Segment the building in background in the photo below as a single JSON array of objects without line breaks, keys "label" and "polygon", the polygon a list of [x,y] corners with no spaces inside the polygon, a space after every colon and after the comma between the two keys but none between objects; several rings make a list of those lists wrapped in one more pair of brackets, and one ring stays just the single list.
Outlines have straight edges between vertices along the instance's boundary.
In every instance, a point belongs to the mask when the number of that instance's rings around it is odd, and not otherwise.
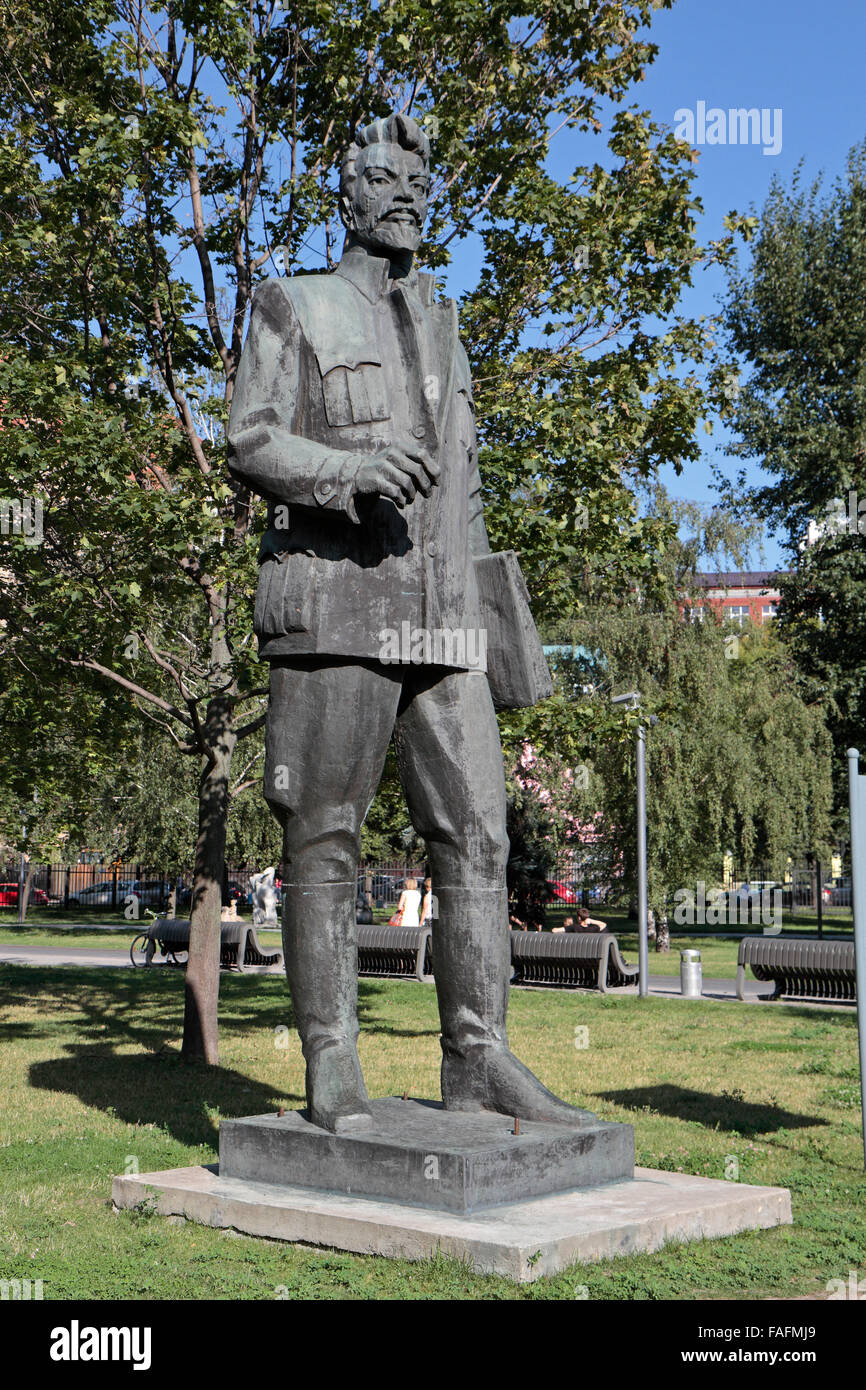
[{"label": "building in background", "polygon": [[781,598],[778,583],[780,576],[777,572],[748,571],[696,575],[697,592],[686,607],[693,621],[702,621],[707,610],[715,610],[722,621],[735,623],[742,627],[748,621],[761,625],[775,619]]}]

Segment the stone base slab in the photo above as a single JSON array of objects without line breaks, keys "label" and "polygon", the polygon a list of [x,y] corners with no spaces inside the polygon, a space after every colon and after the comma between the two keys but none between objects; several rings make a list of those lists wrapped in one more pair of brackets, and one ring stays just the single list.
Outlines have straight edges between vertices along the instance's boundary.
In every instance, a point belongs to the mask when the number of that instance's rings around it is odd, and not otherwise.
[{"label": "stone base slab", "polygon": [[521,1121],[515,1134],[515,1120],[502,1114],[447,1111],[440,1102],[394,1097],[371,1101],[373,1128],[359,1133],[335,1135],[311,1123],[303,1110],[225,1120],[220,1124],[219,1165],[221,1176],[255,1183],[312,1189],[442,1210],[463,1215],[486,1208],[633,1178],[634,1138],[632,1125],[597,1121],[580,1130],[558,1124]]},{"label": "stone base slab", "polygon": [[573,1264],[659,1249],[667,1243],[718,1237],[791,1223],[790,1195],[787,1189],[746,1185],[688,1175],[637,1168],[633,1179],[589,1190],[549,1195],[464,1216],[384,1201],[220,1177],[214,1165],[113,1178],[112,1196],[117,1208],[132,1208],[150,1198],[160,1214],[181,1216],[211,1227],[232,1229],[248,1235],[393,1258],[424,1261],[438,1252],[466,1261],[474,1271],[526,1282],[558,1273]]}]

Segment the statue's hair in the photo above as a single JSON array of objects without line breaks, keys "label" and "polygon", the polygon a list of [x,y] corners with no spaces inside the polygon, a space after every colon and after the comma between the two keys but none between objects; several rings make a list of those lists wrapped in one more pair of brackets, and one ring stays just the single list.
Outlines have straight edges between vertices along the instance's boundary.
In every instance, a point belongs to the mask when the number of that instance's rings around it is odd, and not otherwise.
[{"label": "statue's hair", "polygon": [[413,118],[395,112],[385,118],[378,118],[367,125],[358,127],[354,140],[345,153],[341,168],[341,193],[347,193],[356,177],[356,163],[363,150],[374,144],[396,144],[409,151],[420,155],[425,164],[429,164],[430,144],[428,137]]}]

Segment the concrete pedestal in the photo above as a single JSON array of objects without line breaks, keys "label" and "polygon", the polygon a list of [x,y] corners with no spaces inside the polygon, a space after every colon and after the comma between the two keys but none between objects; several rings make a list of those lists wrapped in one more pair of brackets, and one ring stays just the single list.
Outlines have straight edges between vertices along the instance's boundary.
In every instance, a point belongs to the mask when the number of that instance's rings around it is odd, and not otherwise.
[{"label": "concrete pedestal", "polygon": [[637,1168],[633,1178],[590,1189],[542,1196],[465,1215],[382,1200],[273,1185],[220,1176],[214,1167],[196,1167],[114,1178],[113,1198],[117,1208],[131,1208],[151,1198],[160,1214],[181,1216],[213,1227],[230,1228],[249,1235],[409,1260],[424,1260],[439,1251],[469,1263],[474,1270],[526,1282],[560,1272],[574,1263],[658,1249],[670,1241],[689,1241],[791,1223],[790,1195],[786,1189],[756,1186]]}]

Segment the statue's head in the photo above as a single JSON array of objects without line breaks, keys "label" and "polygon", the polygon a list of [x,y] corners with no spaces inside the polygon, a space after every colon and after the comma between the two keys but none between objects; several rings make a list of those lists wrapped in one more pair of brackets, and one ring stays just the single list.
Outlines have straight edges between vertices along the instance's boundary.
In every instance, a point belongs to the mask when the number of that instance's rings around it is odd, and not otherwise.
[{"label": "statue's head", "polygon": [[429,140],[412,118],[397,113],[359,129],[344,158],[341,171],[341,216],[352,240],[383,256],[414,252],[419,245],[426,216],[429,184]]}]

